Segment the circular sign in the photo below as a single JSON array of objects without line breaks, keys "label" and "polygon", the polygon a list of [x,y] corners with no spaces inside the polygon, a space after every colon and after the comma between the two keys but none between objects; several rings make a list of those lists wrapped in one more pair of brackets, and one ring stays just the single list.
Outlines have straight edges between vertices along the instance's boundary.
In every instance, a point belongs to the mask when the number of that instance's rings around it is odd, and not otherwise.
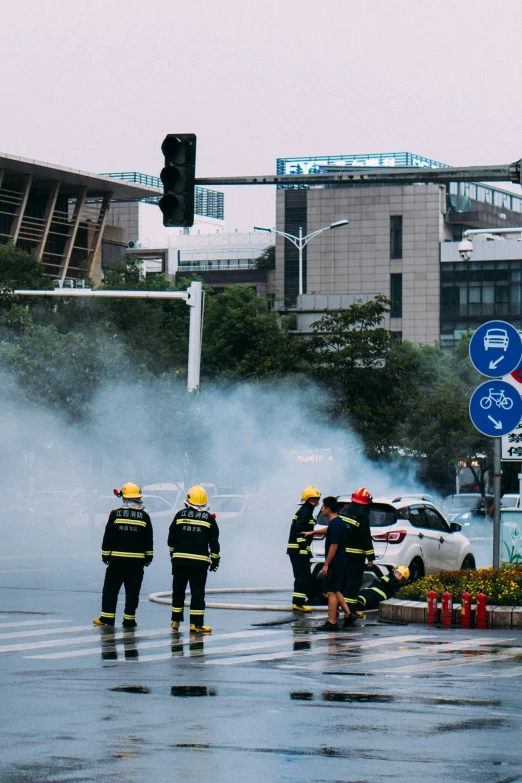
[{"label": "circular sign", "polygon": [[517,427],[522,418],[522,398],[515,388],[510,384],[500,380],[490,380],[480,385],[474,392],[470,400],[469,409],[471,421],[480,432],[489,437],[498,437],[509,433]]},{"label": "circular sign", "polygon": [[481,374],[492,377],[503,376],[517,369],[521,363],[522,351],[522,340],[517,330],[509,323],[502,321],[489,321],[478,328],[473,335],[470,342],[469,351],[470,358],[474,366]]}]

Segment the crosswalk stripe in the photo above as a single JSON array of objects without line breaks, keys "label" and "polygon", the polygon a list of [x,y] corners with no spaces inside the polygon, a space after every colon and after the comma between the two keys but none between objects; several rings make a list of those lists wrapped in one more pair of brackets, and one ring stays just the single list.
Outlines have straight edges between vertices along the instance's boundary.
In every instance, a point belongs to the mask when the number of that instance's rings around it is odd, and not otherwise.
[{"label": "crosswalk stripe", "polygon": [[[185,639],[175,640],[167,630],[163,629],[153,633],[169,634],[169,638],[150,642],[142,642],[138,639],[121,637],[104,636],[105,650],[110,644],[111,640],[118,642],[123,642],[123,649],[137,649],[137,650],[154,648],[166,646],[171,646],[175,643],[181,645],[188,646],[196,641],[201,639],[201,637],[193,637],[190,639]],[[205,644],[209,643],[216,642],[222,639],[251,638],[258,636],[269,636],[279,635],[286,632],[283,630],[261,630],[259,631],[245,631],[219,635],[212,638],[205,637]],[[55,659],[70,658],[91,655],[100,654],[100,648],[94,649],[84,649],[54,653],[25,656],[26,658]],[[172,653],[164,654],[159,658],[167,659],[172,657]],[[154,659],[156,656],[149,656],[146,658],[141,658],[138,660]]]},{"label": "crosswalk stripe", "polygon": [[[327,642],[327,646],[322,646],[316,645],[312,650],[291,650],[289,655],[297,657],[312,656],[323,650],[338,652],[347,651],[351,648],[361,646],[362,641],[365,650],[366,649],[384,644],[388,644],[391,640],[387,639],[349,642],[338,644],[332,651],[330,641],[323,638]],[[243,656],[211,662],[220,665],[229,665],[267,660],[276,660],[279,658],[285,657],[285,653],[276,653],[272,654],[262,654],[258,656]],[[399,637],[393,637],[397,642],[411,640],[412,636],[401,636]],[[307,665],[306,669],[310,666],[324,668],[324,662],[318,662],[317,664]],[[290,664],[281,666],[278,668],[295,668]],[[429,636],[414,637],[417,639],[432,638],[430,634]],[[349,634],[352,637],[356,634]]]},{"label": "crosswalk stripe", "polygon": [[19,638],[25,638],[41,636],[53,634],[64,634],[80,632],[93,629],[92,623],[90,625],[55,628],[51,628],[28,631],[15,631],[3,634],[0,634],[0,642],[8,639]]},{"label": "crosswalk stripe", "polygon": [[[244,643],[237,645],[225,645],[221,647],[209,648],[205,645],[205,649],[200,652],[199,651],[190,657],[206,657],[210,655],[220,654],[226,652],[244,651],[249,649],[256,650],[273,646],[292,645],[292,640],[288,638],[263,642]],[[138,659],[129,659],[128,663],[137,662],[142,662],[163,660],[184,657],[184,652],[179,654],[175,653],[154,655],[150,656],[142,656]],[[289,654],[290,650],[283,653],[285,655]]]},{"label": "crosswalk stripe", "polygon": [[[369,655],[362,654],[358,660],[350,660],[349,664],[352,666],[365,666],[382,661],[396,660],[400,658],[420,657],[442,653],[455,651],[460,649],[473,648],[484,645],[493,645],[498,643],[498,640],[485,637],[477,639],[451,643],[446,643],[434,645],[433,648],[404,650],[392,650],[386,653],[380,653]],[[339,662],[312,663],[306,668],[315,669],[325,669],[339,666]],[[504,639],[503,642],[512,641],[513,637],[509,639]],[[296,664],[296,669],[301,667]]]},{"label": "crosswalk stripe", "polygon": [[491,677],[493,676],[501,678],[506,678],[513,677],[522,676],[522,666],[518,667],[513,667],[509,669],[500,670],[493,673],[480,673],[475,676],[479,677]]},{"label": "crosswalk stripe", "polygon": [[457,659],[437,661],[431,661],[419,664],[392,667],[378,670],[382,673],[392,673],[405,674],[434,669],[452,667],[456,667],[469,664],[478,665],[495,661],[503,661],[521,653],[522,648],[512,648],[511,650],[500,653],[485,653],[479,656],[475,655],[464,656]]},{"label": "crosswalk stripe", "polygon": [[[408,635],[389,637],[376,640],[370,640],[364,644],[364,650],[379,646],[404,643],[436,638],[434,634],[424,635]],[[317,662],[303,665],[299,664],[283,664],[277,668],[299,669],[303,668],[312,669],[324,669],[327,665],[324,661]],[[355,646],[359,646],[361,642],[348,642],[336,646],[335,651],[341,652]],[[349,664],[358,664],[362,661],[350,658]],[[347,665],[338,661],[330,665],[334,666]]]},{"label": "crosswalk stripe", "polygon": [[59,619],[44,619],[40,620],[30,620],[4,623],[0,623],[0,631],[5,628],[9,628],[30,626],[32,627],[38,625],[63,623],[70,622],[69,620]]}]

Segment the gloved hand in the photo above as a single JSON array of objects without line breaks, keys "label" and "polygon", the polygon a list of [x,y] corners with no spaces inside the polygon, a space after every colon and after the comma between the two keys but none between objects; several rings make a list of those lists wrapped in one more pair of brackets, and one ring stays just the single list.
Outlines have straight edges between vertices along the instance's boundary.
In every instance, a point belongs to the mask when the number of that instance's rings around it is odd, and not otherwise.
[{"label": "gloved hand", "polygon": [[102,556],[102,561],[106,566],[109,565],[110,561],[110,556]]},{"label": "gloved hand", "polygon": [[152,563],[152,559],[154,558],[147,558],[145,561],[145,567],[147,567]]},{"label": "gloved hand", "polygon": [[209,571],[211,571],[215,572],[218,570],[219,566],[219,561],[217,560],[212,560],[209,567]]}]

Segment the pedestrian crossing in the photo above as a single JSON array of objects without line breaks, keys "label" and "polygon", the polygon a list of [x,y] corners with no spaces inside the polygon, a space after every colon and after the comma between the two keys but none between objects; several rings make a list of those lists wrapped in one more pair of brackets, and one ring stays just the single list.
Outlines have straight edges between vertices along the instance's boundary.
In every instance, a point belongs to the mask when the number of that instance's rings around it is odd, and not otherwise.
[{"label": "pedestrian crossing", "polygon": [[314,623],[304,624],[301,620],[275,628],[250,627],[231,631],[216,629],[210,636],[190,635],[187,629],[173,633],[168,626],[132,630],[101,628],[77,624],[71,620],[47,619],[0,622],[0,656],[15,655],[24,666],[52,664],[65,667],[69,664],[95,666],[108,660],[113,665],[141,666],[170,661],[172,665],[231,667],[270,667],[298,675],[305,673],[338,676],[365,674],[402,677],[422,676],[430,672],[453,673],[466,677],[522,677],[522,637],[512,633],[505,636],[469,631],[465,639],[458,630],[453,634],[437,629],[412,629],[410,633],[376,625],[362,625],[349,631],[330,634],[314,632]]}]

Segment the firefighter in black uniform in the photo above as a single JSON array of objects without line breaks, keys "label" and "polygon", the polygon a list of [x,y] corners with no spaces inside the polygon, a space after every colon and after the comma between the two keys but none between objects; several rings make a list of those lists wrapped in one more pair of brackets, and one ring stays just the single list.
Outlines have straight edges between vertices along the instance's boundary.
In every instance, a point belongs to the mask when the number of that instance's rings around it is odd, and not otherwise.
[{"label": "firefighter in black uniform", "polygon": [[102,596],[102,610],[99,618],[94,619],[94,624],[101,626],[114,626],[118,595],[123,583],[126,596],[123,620],[123,627],[133,628],[137,625],[135,617],[145,567],[151,564],[153,557],[153,532],[150,518],[144,507],[140,488],[130,481],[119,490],[114,490],[114,494],[123,499],[123,506],[111,511],[106,526],[102,544],[102,560],[107,565]]},{"label": "firefighter in black uniform", "polygon": [[294,587],[292,599],[293,609],[297,611],[307,612],[311,611],[310,607],[305,605],[306,598],[311,596],[312,591],[310,565],[311,553],[311,547],[303,533],[307,532],[310,536],[315,526],[313,515],[314,508],[319,504],[320,492],[316,487],[306,486],[302,493],[301,500],[302,504],[293,518],[288,541],[287,550],[292,565],[294,578]]},{"label": "firefighter in black uniform", "polygon": [[373,582],[366,588],[359,593],[356,606],[357,610],[356,615],[362,617],[365,610],[376,609],[382,601],[392,597],[405,584],[409,578],[410,572],[408,568],[404,566],[398,566],[393,572],[380,577],[376,576]]},{"label": "firefighter in black uniform", "polygon": [[219,531],[215,518],[207,509],[208,495],[203,487],[195,485],[188,491],[185,508],[176,514],[169,529],[168,544],[171,554],[173,581],[171,627],[177,631],[184,618],[184,602],[187,582],[190,586],[191,599],[190,608],[190,631],[194,633],[210,633],[212,628],[204,625],[205,597],[205,587],[208,571],[218,571],[220,556]]},{"label": "firefighter in black uniform", "polygon": [[347,556],[346,577],[344,592],[344,598],[349,608],[355,608],[363,579],[366,560],[372,569],[375,556],[370,529],[370,504],[372,500],[370,492],[364,488],[359,488],[352,494],[351,501],[338,513],[346,525],[347,540],[346,549]]}]

